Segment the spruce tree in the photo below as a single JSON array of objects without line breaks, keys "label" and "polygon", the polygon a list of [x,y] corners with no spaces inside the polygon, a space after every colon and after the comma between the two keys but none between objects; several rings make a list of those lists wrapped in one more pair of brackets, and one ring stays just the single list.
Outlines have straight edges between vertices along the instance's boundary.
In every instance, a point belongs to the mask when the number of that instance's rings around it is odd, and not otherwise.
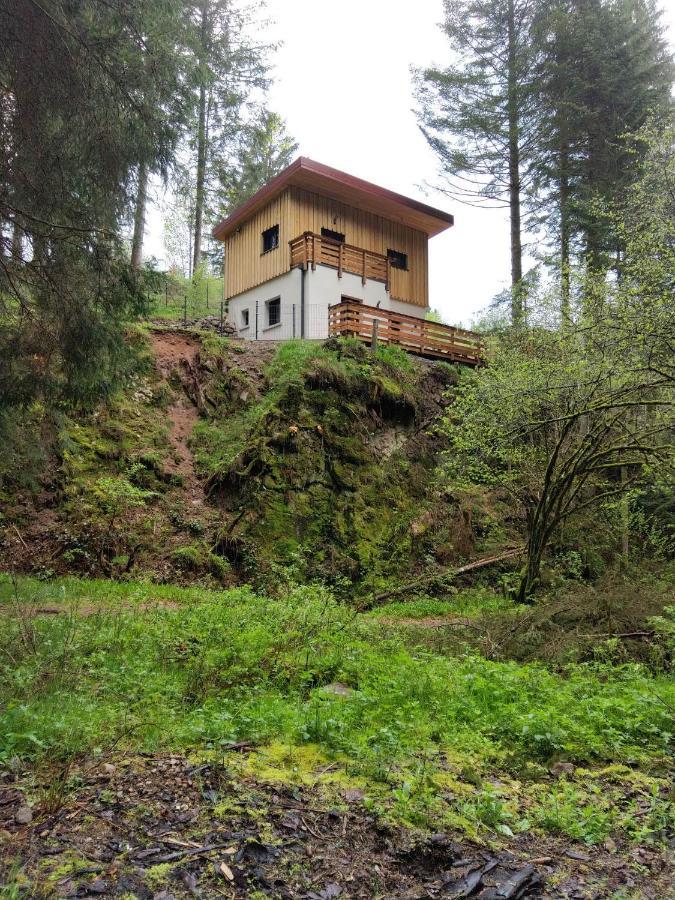
[{"label": "spruce tree", "polygon": [[447,67],[418,70],[415,75],[420,127],[439,160],[442,180],[440,189],[460,202],[490,206],[503,206],[509,209],[510,231],[512,303],[512,322],[517,325],[523,317],[523,293],[522,240],[525,198],[530,184],[530,171],[536,136],[536,124],[532,78],[534,60],[529,33],[535,10],[535,0],[445,0],[443,29],[448,39],[452,62]]}]

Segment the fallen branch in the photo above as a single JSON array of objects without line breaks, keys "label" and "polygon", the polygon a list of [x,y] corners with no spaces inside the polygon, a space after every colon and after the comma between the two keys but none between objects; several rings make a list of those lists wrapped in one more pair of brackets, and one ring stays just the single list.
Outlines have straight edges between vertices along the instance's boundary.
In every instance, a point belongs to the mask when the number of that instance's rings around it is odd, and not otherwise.
[{"label": "fallen branch", "polygon": [[194,856],[203,855],[213,851],[227,848],[232,846],[232,840],[227,842],[211,844],[185,850],[177,851],[159,856],[153,861],[153,865],[163,863],[170,862],[190,856]]},{"label": "fallen branch", "polygon": [[510,549],[500,554],[481,558],[454,569],[446,569],[440,572],[424,576],[412,582],[383,593],[376,595],[361,608],[365,609],[373,607],[395,596],[399,596],[415,590],[422,585],[448,579],[453,579],[460,575],[511,559],[516,558],[525,553],[525,546]]}]

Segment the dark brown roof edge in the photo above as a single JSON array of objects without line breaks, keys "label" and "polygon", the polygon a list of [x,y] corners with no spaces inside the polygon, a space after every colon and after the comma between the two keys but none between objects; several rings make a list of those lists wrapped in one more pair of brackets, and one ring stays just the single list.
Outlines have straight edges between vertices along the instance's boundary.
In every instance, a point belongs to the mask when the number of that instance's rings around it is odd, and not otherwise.
[{"label": "dark brown roof edge", "polygon": [[297,171],[303,170],[322,176],[338,184],[359,190],[375,198],[383,198],[446,223],[451,227],[454,223],[454,216],[451,214],[339,170],[305,157],[301,156],[251,197],[237,208],[227,217],[214,227],[212,233],[215,238],[220,239],[235,226],[245,220],[252,211],[262,205],[266,199],[275,196]]}]

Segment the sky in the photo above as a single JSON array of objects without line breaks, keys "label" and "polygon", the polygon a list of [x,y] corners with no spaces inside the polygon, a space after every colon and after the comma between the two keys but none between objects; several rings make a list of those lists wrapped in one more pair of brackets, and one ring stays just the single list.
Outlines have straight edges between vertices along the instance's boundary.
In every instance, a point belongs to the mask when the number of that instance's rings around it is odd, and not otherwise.
[{"label": "sky", "polygon": [[[436,182],[437,162],[417,126],[409,66],[427,66],[447,59],[447,42],[438,26],[442,16],[442,0],[417,0],[410,4],[394,0],[340,0],[339,4],[318,3],[314,0],[270,0],[267,11],[274,20],[273,36],[284,43],[276,55],[275,81],[267,96],[269,108],[284,116],[301,154],[453,213],[455,226],[429,241],[430,306],[439,310],[446,322],[470,326],[476,314],[509,284],[509,240],[507,211],[472,207],[458,203],[427,186]],[[145,253],[162,259],[162,224],[157,206],[149,214]],[[671,44],[675,44],[675,0],[662,0],[665,23],[669,26]]]}]

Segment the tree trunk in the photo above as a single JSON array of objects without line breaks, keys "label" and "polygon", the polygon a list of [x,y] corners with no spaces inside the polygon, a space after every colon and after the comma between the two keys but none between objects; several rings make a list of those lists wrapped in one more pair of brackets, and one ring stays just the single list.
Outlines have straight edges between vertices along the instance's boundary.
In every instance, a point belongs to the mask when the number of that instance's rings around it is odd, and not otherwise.
[{"label": "tree trunk", "polygon": [[207,60],[209,23],[208,18],[208,4],[205,0],[202,7],[201,28],[201,63],[198,116],[197,151],[197,164],[196,181],[192,270],[193,274],[197,271],[201,261],[203,220],[205,189],[207,142],[206,116],[207,98],[204,69]]},{"label": "tree trunk", "polygon": [[140,270],[142,262],[142,252],[144,236],[146,206],[147,198],[148,171],[146,163],[139,164],[138,179],[138,188],[137,193],[131,254],[131,266],[134,271]]},{"label": "tree trunk", "polygon": [[561,317],[563,326],[569,325],[571,313],[570,304],[570,256],[571,226],[569,212],[570,193],[569,174],[569,149],[566,142],[561,141],[559,164],[560,168],[559,179],[560,242],[561,308]]},{"label": "tree trunk", "polygon": [[508,7],[508,97],[507,101],[509,140],[509,199],[510,221],[512,313],[512,325],[517,326],[521,324],[523,317],[522,255],[521,226],[520,148],[519,144],[520,128],[517,87],[518,81],[516,50],[516,33],[514,0],[509,0]]}]

